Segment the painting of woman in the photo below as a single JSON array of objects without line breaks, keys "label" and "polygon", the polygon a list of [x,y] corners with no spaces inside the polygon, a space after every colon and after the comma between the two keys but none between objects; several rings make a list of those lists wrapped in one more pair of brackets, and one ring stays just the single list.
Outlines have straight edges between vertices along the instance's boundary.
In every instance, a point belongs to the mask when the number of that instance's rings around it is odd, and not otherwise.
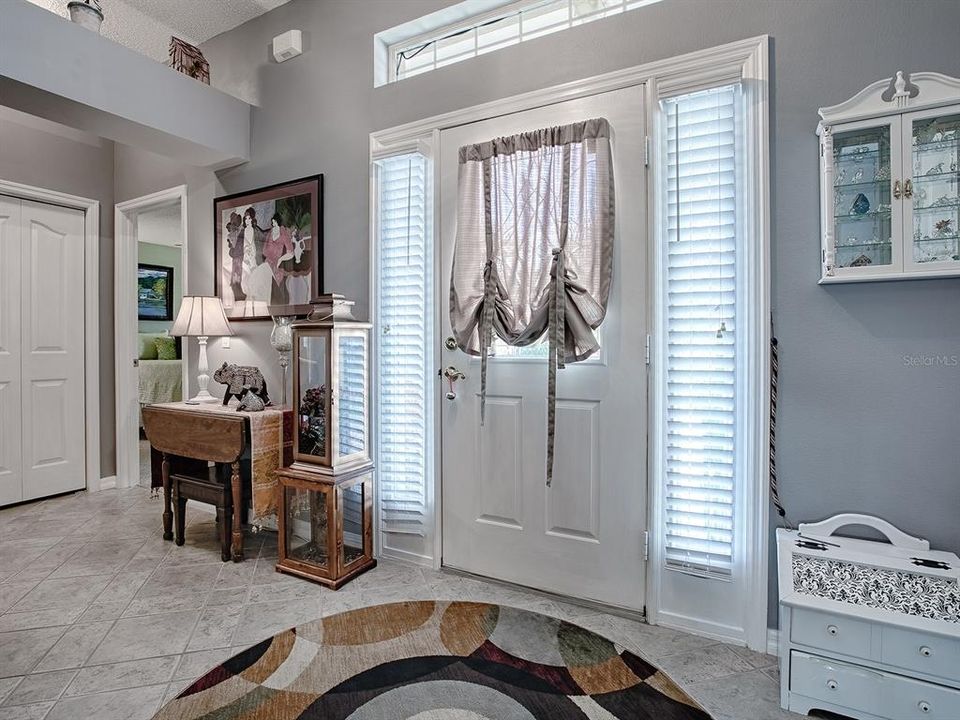
[{"label": "painting of woman", "polygon": [[225,227],[227,240],[228,254],[231,260],[230,285],[234,300],[239,302],[245,298],[241,285],[243,273],[244,244],[240,237],[240,232],[243,222],[240,213],[230,212],[230,218]]},{"label": "painting of woman", "polygon": [[300,308],[322,292],[322,280],[323,175],[316,175],[253,190],[214,198],[214,244],[215,266],[214,293],[222,298],[226,316],[232,320],[267,319],[278,310]]},{"label": "painting of woman", "polygon": [[280,265],[294,256],[294,247],[291,237],[291,231],[281,225],[282,219],[280,213],[274,213],[271,219],[271,227],[266,236],[263,246],[263,257],[273,273],[273,284],[271,290],[271,304],[280,305],[289,303],[289,295],[286,285],[286,272]]}]

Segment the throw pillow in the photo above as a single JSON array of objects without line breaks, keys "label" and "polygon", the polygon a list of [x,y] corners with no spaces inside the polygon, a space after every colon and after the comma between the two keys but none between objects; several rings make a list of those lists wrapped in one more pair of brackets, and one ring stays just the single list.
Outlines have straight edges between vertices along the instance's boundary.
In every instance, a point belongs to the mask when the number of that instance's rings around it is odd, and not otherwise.
[{"label": "throw pillow", "polygon": [[142,360],[153,360],[157,359],[156,335],[140,334],[139,337],[139,352],[138,357]]},{"label": "throw pillow", "polygon": [[157,337],[155,342],[158,360],[173,360],[177,359],[175,338],[163,336],[164,337]]}]

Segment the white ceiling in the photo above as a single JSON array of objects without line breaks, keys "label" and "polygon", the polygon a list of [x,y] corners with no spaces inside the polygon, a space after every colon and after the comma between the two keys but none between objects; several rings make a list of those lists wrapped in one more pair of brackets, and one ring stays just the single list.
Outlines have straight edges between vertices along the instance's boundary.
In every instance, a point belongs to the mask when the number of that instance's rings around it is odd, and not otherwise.
[{"label": "white ceiling", "polygon": [[[174,35],[193,44],[198,44],[284,4],[290,0],[99,0],[105,16],[101,31],[104,36],[161,62],[167,62],[170,36]],[[67,18],[67,0],[28,0],[34,4]]]}]

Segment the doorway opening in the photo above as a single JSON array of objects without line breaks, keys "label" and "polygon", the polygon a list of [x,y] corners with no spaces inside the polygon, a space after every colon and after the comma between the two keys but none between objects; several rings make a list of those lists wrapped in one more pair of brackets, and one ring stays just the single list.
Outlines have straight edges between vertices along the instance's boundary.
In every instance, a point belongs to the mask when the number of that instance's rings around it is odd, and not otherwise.
[{"label": "doorway opening", "polygon": [[143,435],[140,409],[146,404],[182,401],[187,388],[187,344],[169,335],[187,285],[186,186],[180,186],[116,205],[115,223],[117,240],[115,290],[117,397],[117,467],[118,487],[151,486],[152,466],[150,448]]}]

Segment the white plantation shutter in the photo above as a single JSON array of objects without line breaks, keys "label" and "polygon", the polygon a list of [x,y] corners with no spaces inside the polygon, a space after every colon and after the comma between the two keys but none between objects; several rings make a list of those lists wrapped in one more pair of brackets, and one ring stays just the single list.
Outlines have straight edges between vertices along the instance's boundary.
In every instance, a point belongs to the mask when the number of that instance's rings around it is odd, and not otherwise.
[{"label": "white plantation shutter", "polygon": [[736,344],[737,126],[739,85],[733,85],[662,100],[666,191],[665,283],[666,417],[664,459],[665,558],[667,565],[718,575],[730,575],[733,559],[736,435]]},{"label": "white plantation shutter", "polygon": [[378,428],[377,472],[380,503],[380,527],[383,532],[419,535],[425,535],[424,523],[427,504],[426,482],[430,440],[429,413],[432,391],[428,366],[430,347],[430,293],[428,265],[432,257],[428,229],[427,204],[427,162],[423,154],[411,153],[378,160],[378,266],[376,328],[378,346],[376,379],[378,394],[377,424]]}]

